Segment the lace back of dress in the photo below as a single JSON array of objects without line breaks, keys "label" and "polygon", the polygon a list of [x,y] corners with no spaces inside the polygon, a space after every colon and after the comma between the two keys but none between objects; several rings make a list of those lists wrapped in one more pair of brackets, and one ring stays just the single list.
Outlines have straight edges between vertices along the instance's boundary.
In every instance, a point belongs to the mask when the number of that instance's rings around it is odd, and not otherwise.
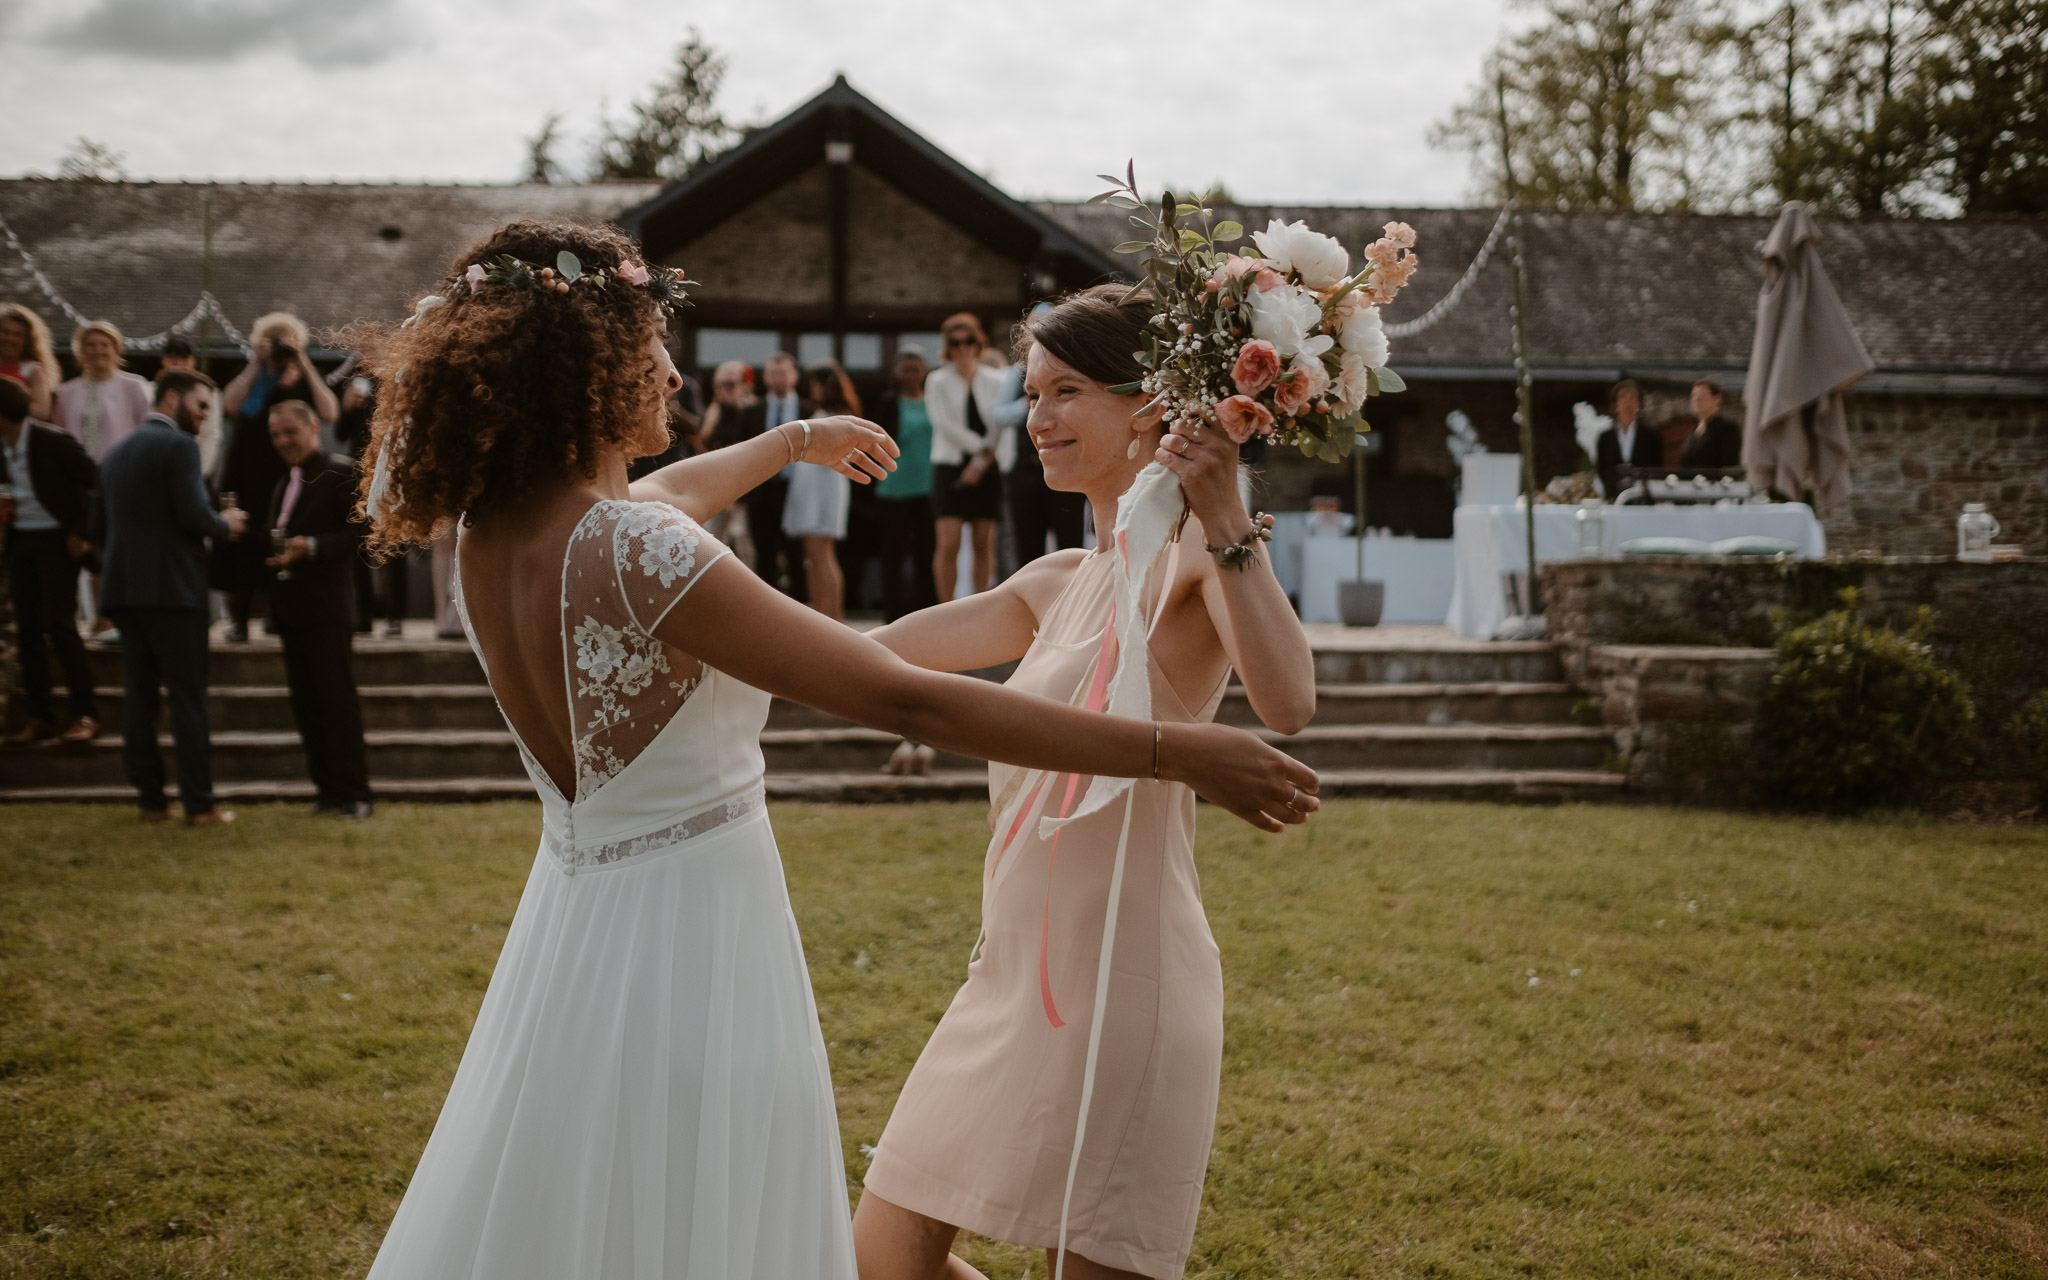
[{"label": "lace back of dress", "polygon": [[594,506],[572,534],[565,556],[562,597],[565,672],[573,730],[577,802],[584,800],[629,766],[669,724],[706,677],[702,663],[662,643],[653,633],[665,615],[723,549],[683,513],[661,504],[608,501]]}]

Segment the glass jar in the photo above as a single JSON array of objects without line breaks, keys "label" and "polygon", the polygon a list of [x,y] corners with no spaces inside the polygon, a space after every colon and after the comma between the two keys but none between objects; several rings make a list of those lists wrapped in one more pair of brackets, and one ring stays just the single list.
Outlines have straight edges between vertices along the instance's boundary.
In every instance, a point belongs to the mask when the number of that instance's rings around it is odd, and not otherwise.
[{"label": "glass jar", "polygon": [[1957,521],[1958,550],[1957,559],[1965,561],[1988,562],[1992,559],[1992,542],[2001,530],[2001,526],[1983,504],[1967,503]]},{"label": "glass jar", "polygon": [[1576,533],[1576,554],[1579,559],[1600,559],[1604,553],[1605,536],[1604,504],[1600,499],[1584,499],[1575,513]]}]

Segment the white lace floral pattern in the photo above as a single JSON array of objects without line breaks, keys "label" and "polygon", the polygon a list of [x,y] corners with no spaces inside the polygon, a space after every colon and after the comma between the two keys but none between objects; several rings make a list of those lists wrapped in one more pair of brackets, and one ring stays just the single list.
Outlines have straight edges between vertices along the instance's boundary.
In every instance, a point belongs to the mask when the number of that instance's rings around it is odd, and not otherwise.
[{"label": "white lace floral pattern", "polygon": [[590,509],[571,537],[563,588],[563,622],[569,633],[577,800],[585,798],[624,771],[703,681],[703,668],[679,653],[674,656],[648,629],[724,549],[704,557],[702,529],[677,510],[655,503],[602,502]]},{"label": "white lace floral pattern", "polygon": [[548,832],[545,842],[548,852],[563,869],[572,874],[580,870],[615,864],[678,845],[757,812],[765,806],[765,787],[758,783],[749,790],[656,830],[626,840],[590,845],[576,845]]}]

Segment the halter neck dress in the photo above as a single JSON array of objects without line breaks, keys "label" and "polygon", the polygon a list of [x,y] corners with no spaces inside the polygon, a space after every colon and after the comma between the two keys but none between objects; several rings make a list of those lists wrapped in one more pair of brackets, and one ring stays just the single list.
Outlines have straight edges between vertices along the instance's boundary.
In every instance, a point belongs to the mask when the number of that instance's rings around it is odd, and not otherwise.
[{"label": "halter neck dress", "polygon": [[563,552],[562,655],[574,733],[575,794],[565,796],[522,742],[519,749],[543,807],[538,854],[443,1109],[370,1273],[370,1280],[738,1280],[855,1280],[845,1174],[824,1044],[764,797],[760,736],[770,696],[668,647],[653,634],[665,614],[727,550],[681,512],[662,504],[605,500],[586,513]]},{"label": "halter neck dress", "polygon": [[[1076,1130],[1114,853],[1125,818],[1121,800],[1059,830],[1056,843],[1040,837],[1038,818],[1059,815],[1086,791],[1089,779],[990,765],[993,831],[984,866],[982,943],[961,987],[907,1079],[865,1178],[865,1188],[894,1204],[997,1240],[1033,1246],[1056,1246]],[[1068,1219],[1068,1249],[1105,1266],[1178,1280],[1190,1254],[1216,1115],[1223,1039],[1223,985],[1218,951],[1204,914],[1194,860],[1195,796],[1183,783],[1136,782],[1097,1074]],[[1083,560],[1007,684],[1015,689],[1082,706],[1113,647],[1105,635],[1113,598],[1110,556],[1099,552]],[[1155,719],[1203,723],[1215,717],[1228,672],[1194,711],[1185,706],[1155,662],[1148,661]]]}]

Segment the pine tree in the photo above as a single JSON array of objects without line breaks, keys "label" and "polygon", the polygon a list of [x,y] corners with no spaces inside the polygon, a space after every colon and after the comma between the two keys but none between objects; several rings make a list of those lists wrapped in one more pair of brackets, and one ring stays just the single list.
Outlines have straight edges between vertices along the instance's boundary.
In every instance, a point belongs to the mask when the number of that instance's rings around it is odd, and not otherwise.
[{"label": "pine tree", "polygon": [[688,38],[677,50],[672,73],[654,86],[648,98],[631,105],[631,118],[623,123],[606,122],[595,156],[596,176],[602,180],[676,179],[718,155],[739,133],[719,112],[715,100],[726,71],[726,61],[692,28]]}]

